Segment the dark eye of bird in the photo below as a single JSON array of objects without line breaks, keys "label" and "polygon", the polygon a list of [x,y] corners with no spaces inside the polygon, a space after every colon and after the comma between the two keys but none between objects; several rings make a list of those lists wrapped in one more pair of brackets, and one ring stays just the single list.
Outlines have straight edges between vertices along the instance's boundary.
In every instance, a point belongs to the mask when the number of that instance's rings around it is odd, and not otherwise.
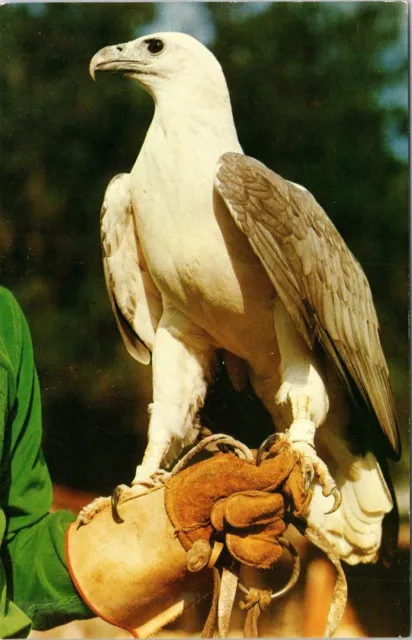
[{"label": "dark eye of bird", "polygon": [[158,39],[149,39],[144,41],[148,44],[147,48],[150,53],[155,55],[159,53],[163,50],[164,46],[164,42],[162,40]]}]

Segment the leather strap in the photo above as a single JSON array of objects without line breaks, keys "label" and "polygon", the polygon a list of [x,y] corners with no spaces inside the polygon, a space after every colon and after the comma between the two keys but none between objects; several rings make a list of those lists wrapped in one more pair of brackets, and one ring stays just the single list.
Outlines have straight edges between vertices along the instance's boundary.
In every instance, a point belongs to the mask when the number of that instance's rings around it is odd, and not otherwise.
[{"label": "leather strap", "polygon": [[224,547],[224,543],[219,541],[215,541],[209,561],[207,565],[207,568],[213,568],[215,565]]},{"label": "leather strap", "polygon": [[244,600],[239,603],[240,608],[246,611],[246,615],[244,627],[244,638],[259,638],[258,627],[258,620],[261,613],[263,611],[270,605],[272,598],[272,592],[269,590],[263,590],[255,588],[250,588],[249,591]]},{"label": "leather strap", "polygon": [[237,563],[230,568],[224,567],[222,571],[221,583],[218,604],[218,629],[220,638],[226,638],[229,630],[231,616],[237,589],[239,577],[239,564]]},{"label": "leather strap", "polygon": [[238,585],[239,575],[239,564],[237,564],[230,568],[225,567],[221,570],[222,574],[216,567],[213,567],[213,578],[214,584],[212,604],[200,638],[213,638],[217,627],[220,638],[227,638],[230,624],[231,616]]},{"label": "leather strap", "polygon": [[218,607],[218,603],[220,591],[221,579],[219,570],[215,567],[213,567],[213,596],[210,610],[201,634],[201,638],[213,638],[216,627],[216,623]]},{"label": "leather strap", "polygon": [[334,551],[331,545],[325,536],[317,529],[309,525],[303,526],[298,520],[294,524],[305,536],[313,544],[325,553],[336,569],[337,574],[335,586],[329,611],[327,621],[324,637],[329,638],[333,636],[342,618],[346,606],[347,598],[347,581],[339,558]]}]

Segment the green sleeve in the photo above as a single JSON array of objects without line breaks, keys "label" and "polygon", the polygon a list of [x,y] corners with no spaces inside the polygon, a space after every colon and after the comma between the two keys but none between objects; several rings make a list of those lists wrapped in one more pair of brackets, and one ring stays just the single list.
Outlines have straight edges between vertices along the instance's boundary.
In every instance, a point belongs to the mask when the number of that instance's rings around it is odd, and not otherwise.
[{"label": "green sleeve", "polygon": [[41,449],[42,430],[40,393],[34,362],[30,333],[23,314],[12,296],[2,288],[0,292],[0,332],[2,337],[3,349],[8,357],[8,399],[2,448],[0,487],[1,504],[6,517],[6,529],[2,547],[2,558],[6,572],[8,596],[31,620],[35,629],[44,630],[74,619],[87,618],[93,615],[79,597],[67,569],[65,555],[65,531],[75,516],[65,511],[49,513],[52,501],[52,484]]}]

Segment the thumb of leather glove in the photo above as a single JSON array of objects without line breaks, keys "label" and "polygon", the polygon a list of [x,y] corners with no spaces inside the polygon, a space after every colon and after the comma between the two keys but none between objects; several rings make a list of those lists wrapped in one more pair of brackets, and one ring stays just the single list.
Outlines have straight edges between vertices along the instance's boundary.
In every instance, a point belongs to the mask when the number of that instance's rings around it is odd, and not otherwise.
[{"label": "thumb of leather glove", "polygon": [[208,593],[212,591],[211,572],[206,570],[191,574],[187,569],[187,555],[176,535],[165,509],[164,487],[124,502],[122,506],[123,523],[119,524],[113,520],[109,505],[101,511],[87,524],[78,528],[75,523],[67,530],[66,553],[71,576],[80,594],[91,609],[99,616],[112,624],[128,630],[134,637],[148,637],[176,618],[189,606]]}]

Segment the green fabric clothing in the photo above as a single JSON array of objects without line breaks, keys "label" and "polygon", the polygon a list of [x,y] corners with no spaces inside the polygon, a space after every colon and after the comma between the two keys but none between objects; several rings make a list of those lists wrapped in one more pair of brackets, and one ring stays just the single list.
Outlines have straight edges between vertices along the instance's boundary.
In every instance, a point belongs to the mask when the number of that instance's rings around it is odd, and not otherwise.
[{"label": "green fabric clothing", "polygon": [[39,630],[51,628],[73,619],[87,618],[93,615],[79,597],[68,572],[65,557],[65,531],[75,517],[67,511],[49,513],[52,501],[52,484],[41,450],[42,431],[40,394],[29,330],[21,309],[9,291],[0,286],[0,542],[0,638],[26,637],[32,627]]}]

